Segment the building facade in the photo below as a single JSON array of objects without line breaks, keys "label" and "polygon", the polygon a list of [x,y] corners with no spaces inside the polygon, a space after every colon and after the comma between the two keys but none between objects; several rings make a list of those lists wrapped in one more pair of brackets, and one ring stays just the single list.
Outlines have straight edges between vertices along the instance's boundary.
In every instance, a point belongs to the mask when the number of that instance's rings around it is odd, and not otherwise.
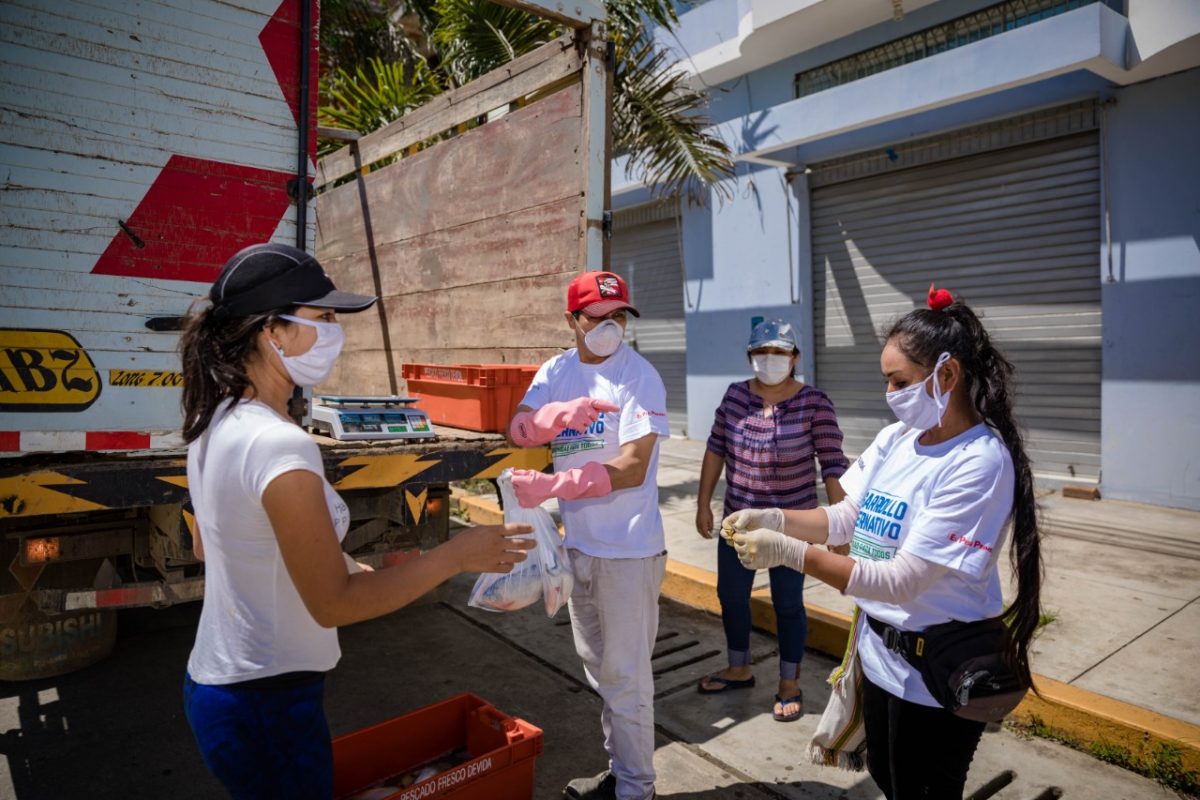
[{"label": "building facade", "polygon": [[657,201],[649,188],[627,180],[623,162],[614,163],[613,269],[626,275],[643,314],[629,335],[665,375],[674,432],[703,439],[727,384],[749,375],[744,343],[756,318],[783,317],[804,330],[802,378],[830,393],[844,426],[848,453],[857,453],[890,420],[878,365],[881,326],[922,303],[932,281],[970,302],[1018,368],[1018,412],[1028,433],[1035,470],[1043,484],[1097,484],[1105,497],[1200,510],[1200,147],[1200,0],[709,0],[684,6],[676,31],[657,31],[661,42],[675,50],[695,83],[710,89],[715,128],[736,153],[736,176],[704,207]]}]

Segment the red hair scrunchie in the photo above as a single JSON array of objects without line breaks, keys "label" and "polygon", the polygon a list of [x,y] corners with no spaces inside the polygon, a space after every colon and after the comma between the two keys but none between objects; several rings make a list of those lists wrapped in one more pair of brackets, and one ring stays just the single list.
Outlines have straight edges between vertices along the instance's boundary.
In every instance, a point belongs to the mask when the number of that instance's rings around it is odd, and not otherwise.
[{"label": "red hair scrunchie", "polygon": [[940,311],[952,304],[955,301],[952,295],[947,289],[935,289],[935,285],[931,283],[928,295],[927,303],[929,308],[935,311]]}]

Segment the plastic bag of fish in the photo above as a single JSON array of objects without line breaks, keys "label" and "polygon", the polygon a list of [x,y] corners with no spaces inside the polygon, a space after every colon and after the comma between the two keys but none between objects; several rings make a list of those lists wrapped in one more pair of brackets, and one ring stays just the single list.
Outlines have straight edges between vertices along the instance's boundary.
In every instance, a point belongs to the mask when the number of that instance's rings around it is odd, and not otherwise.
[{"label": "plastic bag of fish", "polygon": [[512,488],[510,470],[505,470],[498,479],[506,523],[526,523],[532,526],[537,546],[528,552],[528,557],[508,573],[484,573],[479,576],[470,595],[468,606],[494,611],[511,611],[530,606],[542,597],[547,617],[553,617],[569,598],[573,588],[573,574],[568,553],[551,515],[546,509],[539,507],[529,509],[521,507]]}]

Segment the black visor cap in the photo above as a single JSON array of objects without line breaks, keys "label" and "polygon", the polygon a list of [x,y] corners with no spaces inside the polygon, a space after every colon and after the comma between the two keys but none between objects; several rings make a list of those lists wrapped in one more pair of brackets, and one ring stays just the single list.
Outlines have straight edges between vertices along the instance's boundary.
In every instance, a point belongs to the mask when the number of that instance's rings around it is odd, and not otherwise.
[{"label": "black visor cap", "polygon": [[338,291],[317,260],[308,253],[286,244],[265,243],[247,246],[228,260],[209,292],[217,316],[244,316],[299,305],[327,308],[346,313],[363,311],[375,303],[377,298]]}]

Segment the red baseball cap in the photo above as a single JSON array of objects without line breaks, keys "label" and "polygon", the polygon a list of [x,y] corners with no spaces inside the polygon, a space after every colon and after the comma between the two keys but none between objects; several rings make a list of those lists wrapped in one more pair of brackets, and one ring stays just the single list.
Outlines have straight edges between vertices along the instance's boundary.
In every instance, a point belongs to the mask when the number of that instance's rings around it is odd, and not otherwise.
[{"label": "red baseball cap", "polygon": [[591,317],[600,317],[619,309],[626,309],[635,316],[641,316],[636,308],[629,303],[629,295],[627,286],[624,280],[614,273],[601,271],[592,271],[582,273],[575,277],[568,287],[567,296],[568,311],[572,313],[580,311]]}]

